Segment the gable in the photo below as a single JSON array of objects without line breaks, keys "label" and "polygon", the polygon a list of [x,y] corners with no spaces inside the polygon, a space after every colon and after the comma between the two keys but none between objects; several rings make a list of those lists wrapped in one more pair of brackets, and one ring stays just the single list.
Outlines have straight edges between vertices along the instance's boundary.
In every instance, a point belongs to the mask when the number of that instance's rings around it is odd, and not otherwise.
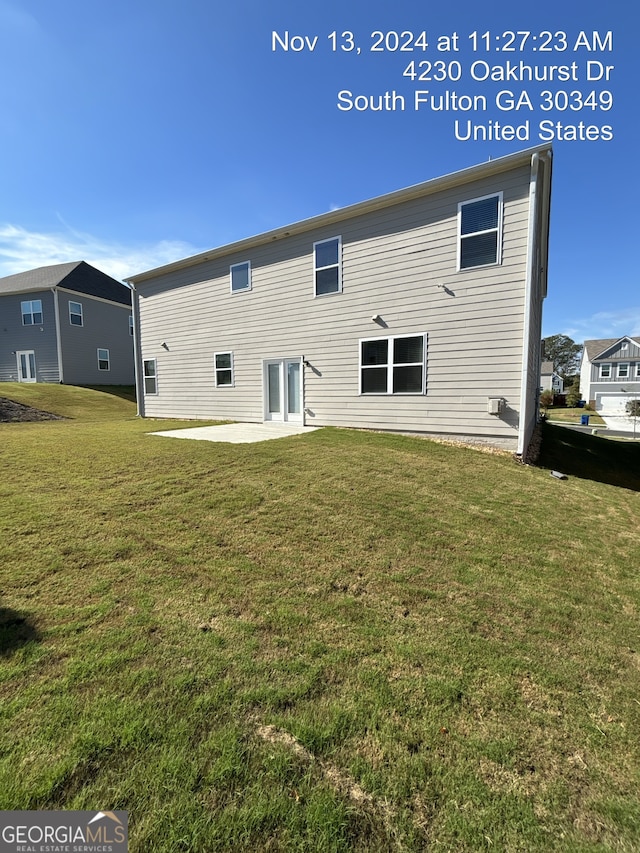
[{"label": "gable", "polygon": [[603,361],[609,361],[635,359],[640,358],[640,339],[634,338],[629,336],[625,336],[617,339],[606,339],[590,341],[585,342],[585,350],[589,358],[592,363],[599,363]]}]

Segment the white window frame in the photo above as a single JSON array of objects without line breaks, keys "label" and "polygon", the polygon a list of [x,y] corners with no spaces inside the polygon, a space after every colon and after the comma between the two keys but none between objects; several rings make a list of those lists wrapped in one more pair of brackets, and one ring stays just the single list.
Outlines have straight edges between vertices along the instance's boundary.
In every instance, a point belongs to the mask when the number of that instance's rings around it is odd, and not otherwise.
[{"label": "white window frame", "polygon": [[[144,392],[145,396],[150,395],[158,395],[158,384],[157,363],[157,359],[153,358],[151,359],[143,359],[143,378]],[[153,380],[153,391],[148,390],[147,383],[148,380]],[[147,364],[153,364],[153,373],[148,373],[147,368]]]},{"label": "white window frame", "polygon": [[[313,243],[313,276],[314,298],[321,298],[327,296],[331,296],[342,292],[342,236],[336,236],[317,241]],[[323,293],[317,293],[317,273],[325,270],[332,269],[337,267],[337,289]],[[337,240],[337,262],[327,265],[321,266],[317,266],[316,262],[317,252],[317,247]]]},{"label": "white window frame", "polygon": [[[471,199],[466,200],[458,203],[457,230],[457,271],[461,272],[485,268],[491,266],[501,265],[502,261],[502,248],[503,214],[504,210],[503,199],[503,192],[499,191]],[[497,226],[493,228],[462,234],[462,212],[464,207],[468,205],[483,201],[492,198],[498,198]],[[496,259],[487,263],[462,267],[462,240],[477,236],[496,232]]]},{"label": "white window frame", "polygon": [[[627,362],[618,363],[617,370],[617,378],[621,380],[630,378],[630,364]],[[624,374],[620,372],[624,368],[626,369]]]},{"label": "white window frame", "polygon": [[[603,363],[599,365],[599,379],[607,379],[611,378],[612,374],[612,365],[609,363]],[[605,374],[605,368],[607,372]]]},{"label": "white window frame", "polygon": [[[38,299],[34,300],[26,300],[21,302],[22,326],[29,326],[42,325],[44,316],[42,306],[42,300]],[[39,322],[35,321],[35,314],[39,314],[41,318]],[[37,303],[40,307],[39,311],[34,310],[34,307]],[[29,322],[25,322],[25,316],[30,318]],[[30,306],[26,310],[25,306]]]},{"label": "white window frame", "polygon": [[[234,356],[232,351],[222,351],[214,353],[214,365],[215,387],[218,388],[225,388],[234,387],[235,383],[234,364]],[[228,354],[230,362],[230,367],[218,367],[217,362],[218,356],[227,356]],[[219,382],[219,372],[231,372],[231,382]]]},{"label": "white window frame", "polygon": [[[252,276],[251,263],[250,260],[230,265],[230,292],[233,294],[246,292],[252,290]],[[234,287],[233,281],[234,275],[234,270],[246,267],[247,269],[247,273],[248,285],[241,287]]]},{"label": "white window frame", "polygon": [[[359,339],[359,357],[358,392],[360,396],[374,396],[378,395],[391,396],[425,396],[426,390],[427,333],[412,333],[392,336],[377,336]],[[421,338],[423,342],[422,351],[422,362],[395,364],[393,360],[393,344],[396,339]],[[394,367],[408,367],[419,365],[422,369],[421,391],[393,391],[393,383]],[[375,341],[387,341],[387,363],[383,365],[363,365],[362,360],[363,344]],[[386,367],[387,373],[387,390],[366,392],[362,390],[363,370]]]},{"label": "white window frame", "polygon": [[133,316],[131,313],[128,317],[128,325],[130,337],[134,335],[134,327]]},{"label": "white window frame", "polygon": [[636,364],[636,378],[640,378],[640,362],[639,362],[637,363]]},{"label": "white window frame", "polygon": [[629,343],[628,341],[625,341],[621,342],[620,350],[625,352],[628,351],[629,347]]},{"label": "white window frame", "polygon": [[[110,352],[108,348],[97,348],[97,352],[98,370],[104,372],[110,371]],[[107,363],[107,367],[101,367],[100,363],[106,361]],[[106,353],[106,358],[101,358],[101,353]]]},{"label": "white window frame", "polygon": [[[82,303],[70,300],[68,304],[69,308],[69,319],[70,325],[79,327],[83,327],[83,310]],[[80,318],[80,323],[74,323],[72,319],[74,315]],[[78,306],[80,311],[72,311],[72,306]]]}]

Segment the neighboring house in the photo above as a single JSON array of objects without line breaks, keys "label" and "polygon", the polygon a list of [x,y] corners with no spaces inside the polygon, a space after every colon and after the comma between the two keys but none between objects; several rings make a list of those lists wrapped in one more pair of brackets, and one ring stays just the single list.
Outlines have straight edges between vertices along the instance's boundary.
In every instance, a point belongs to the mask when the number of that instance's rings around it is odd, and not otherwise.
[{"label": "neighboring house", "polygon": [[547,252],[551,173],[551,146],[540,146],[240,241],[131,277],[136,325],[139,412],[142,416],[223,419],[249,422],[280,421],[509,440],[513,449],[524,456],[538,416],[542,300],[546,294]]},{"label": "neighboring house", "polygon": [[564,394],[564,382],[561,376],[554,371],[554,365],[553,361],[543,361],[541,367],[541,372],[540,391],[550,390],[555,394]]},{"label": "neighboring house", "polygon": [[617,339],[588,340],[584,342],[580,373],[580,383],[581,395],[597,411],[604,414],[618,415],[626,413],[626,405],[629,401],[640,398],[640,337],[625,336]]},{"label": "neighboring house", "polygon": [[47,382],[77,385],[129,385],[134,383],[133,327],[130,289],[87,263],[82,261],[43,267],[0,279],[0,381]]}]

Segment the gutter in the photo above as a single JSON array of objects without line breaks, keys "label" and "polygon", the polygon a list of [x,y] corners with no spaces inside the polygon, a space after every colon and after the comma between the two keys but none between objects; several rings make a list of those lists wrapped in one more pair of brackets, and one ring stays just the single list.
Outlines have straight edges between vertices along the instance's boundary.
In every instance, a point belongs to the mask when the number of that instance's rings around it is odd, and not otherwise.
[{"label": "gutter", "polygon": [[54,315],[55,319],[56,341],[58,366],[59,380],[60,385],[64,383],[63,362],[62,354],[61,333],[58,294],[57,287],[53,286],[51,289],[54,301]]}]

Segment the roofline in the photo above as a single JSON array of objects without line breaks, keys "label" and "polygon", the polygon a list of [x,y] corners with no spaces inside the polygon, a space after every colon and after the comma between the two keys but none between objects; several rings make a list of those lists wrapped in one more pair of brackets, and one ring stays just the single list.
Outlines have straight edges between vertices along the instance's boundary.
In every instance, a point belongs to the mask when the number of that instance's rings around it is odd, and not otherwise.
[{"label": "roofline", "polygon": [[360,215],[385,208],[415,198],[433,193],[471,181],[497,174],[520,165],[529,165],[533,156],[551,151],[552,146],[548,144],[533,147],[501,157],[405,188],[315,216],[213,249],[125,278],[125,282],[132,285],[162,275],[171,273],[236,252],[243,251],[280,239],[305,232],[318,227],[329,225]]},{"label": "roofline", "polygon": [[[640,340],[637,340],[634,336],[628,335],[623,335],[622,337],[616,340],[608,346],[606,347],[591,359],[592,364],[596,359],[602,358],[605,353],[625,340],[638,344]],[[591,341],[585,341],[583,347],[586,353],[586,344]]]}]

